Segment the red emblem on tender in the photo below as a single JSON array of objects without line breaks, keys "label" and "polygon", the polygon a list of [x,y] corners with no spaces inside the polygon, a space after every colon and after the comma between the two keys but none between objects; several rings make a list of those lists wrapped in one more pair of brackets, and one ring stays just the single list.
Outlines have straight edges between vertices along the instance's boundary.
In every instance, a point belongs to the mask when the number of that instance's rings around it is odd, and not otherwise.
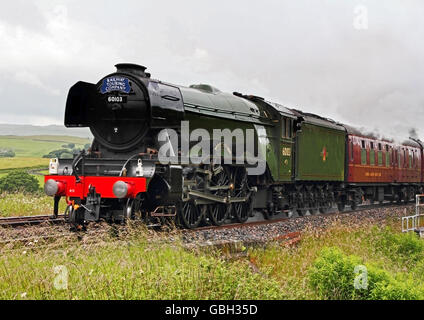
[{"label": "red emblem on tender", "polygon": [[321,153],[321,155],[323,162],[325,162],[327,158],[328,154],[325,145]]}]

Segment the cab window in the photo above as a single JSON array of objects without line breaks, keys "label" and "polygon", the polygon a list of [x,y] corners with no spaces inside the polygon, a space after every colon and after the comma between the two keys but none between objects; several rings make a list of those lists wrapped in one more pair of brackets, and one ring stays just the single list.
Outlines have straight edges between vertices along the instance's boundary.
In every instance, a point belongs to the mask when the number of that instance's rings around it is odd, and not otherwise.
[{"label": "cab window", "polygon": [[280,122],[282,123],[282,128],[281,137],[284,138],[286,137],[286,119],[284,119]]},{"label": "cab window", "polygon": [[287,118],[286,121],[286,136],[287,138],[291,138],[292,136],[292,120]]},{"label": "cab window", "polygon": [[281,137],[284,138],[292,138],[292,120],[288,118],[284,118],[282,121],[282,128]]}]

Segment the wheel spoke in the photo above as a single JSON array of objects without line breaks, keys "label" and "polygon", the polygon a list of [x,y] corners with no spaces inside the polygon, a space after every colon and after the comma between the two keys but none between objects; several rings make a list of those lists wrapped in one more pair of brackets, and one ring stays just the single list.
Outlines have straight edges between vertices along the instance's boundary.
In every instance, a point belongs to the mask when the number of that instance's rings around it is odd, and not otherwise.
[{"label": "wheel spoke", "polygon": [[[222,225],[225,221],[229,215],[230,210],[232,206],[229,204],[216,203],[208,205],[209,217],[211,221],[214,225]],[[210,185],[218,187],[222,186],[226,186],[230,184],[230,179],[227,168],[219,165],[211,167],[213,174],[210,181]],[[213,195],[222,196],[228,196],[228,190],[221,189],[211,192]]]},{"label": "wheel spoke", "polygon": [[251,211],[251,207],[247,174],[245,168],[241,167],[237,167],[233,169],[232,181],[234,185],[234,189],[233,192],[232,197],[245,197],[249,196],[249,200],[245,202],[238,202],[233,204],[233,208],[232,212],[233,217],[239,222],[242,223],[246,222],[249,216]]}]

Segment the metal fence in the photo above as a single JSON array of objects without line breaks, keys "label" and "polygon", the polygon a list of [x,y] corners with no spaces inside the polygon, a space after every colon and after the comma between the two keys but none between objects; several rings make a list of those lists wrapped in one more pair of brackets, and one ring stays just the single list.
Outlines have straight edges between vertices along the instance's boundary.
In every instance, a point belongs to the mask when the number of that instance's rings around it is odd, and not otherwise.
[{"label": "metal fence", "polygon": [[419,194],[421,195],[416,195],[416,204],[415,215],[408,216],[402,217],[402,232],[418,231],[420,227],[421,228],[424,227],[424,213],[421,213],[421,208],[424,207],[424,194]]}]

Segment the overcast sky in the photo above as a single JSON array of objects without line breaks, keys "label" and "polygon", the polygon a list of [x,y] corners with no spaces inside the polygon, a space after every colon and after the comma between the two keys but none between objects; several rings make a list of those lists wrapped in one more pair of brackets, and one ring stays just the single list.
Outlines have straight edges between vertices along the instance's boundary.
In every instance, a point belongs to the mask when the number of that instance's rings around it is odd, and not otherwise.
[{"label": "overcast sky", "polygon": [[41,125],[62,124],[67,91],[77,81],[97,82],[101,77],[115,70],[114,63],[129,62],[145,65],[154,78],[178,84],[208,83],[224,91],[259,95],[292,107],[315,113],[357,126],[362,126],[388,136],[401,135],[407,138],[409,129],[414,128],[424,137],[424,3],[420,1],[291,0],[287,1],[198,1],[104,1],[46,1],[15,0],[2,3],[0,14],[0,123],[33,124]]}]

